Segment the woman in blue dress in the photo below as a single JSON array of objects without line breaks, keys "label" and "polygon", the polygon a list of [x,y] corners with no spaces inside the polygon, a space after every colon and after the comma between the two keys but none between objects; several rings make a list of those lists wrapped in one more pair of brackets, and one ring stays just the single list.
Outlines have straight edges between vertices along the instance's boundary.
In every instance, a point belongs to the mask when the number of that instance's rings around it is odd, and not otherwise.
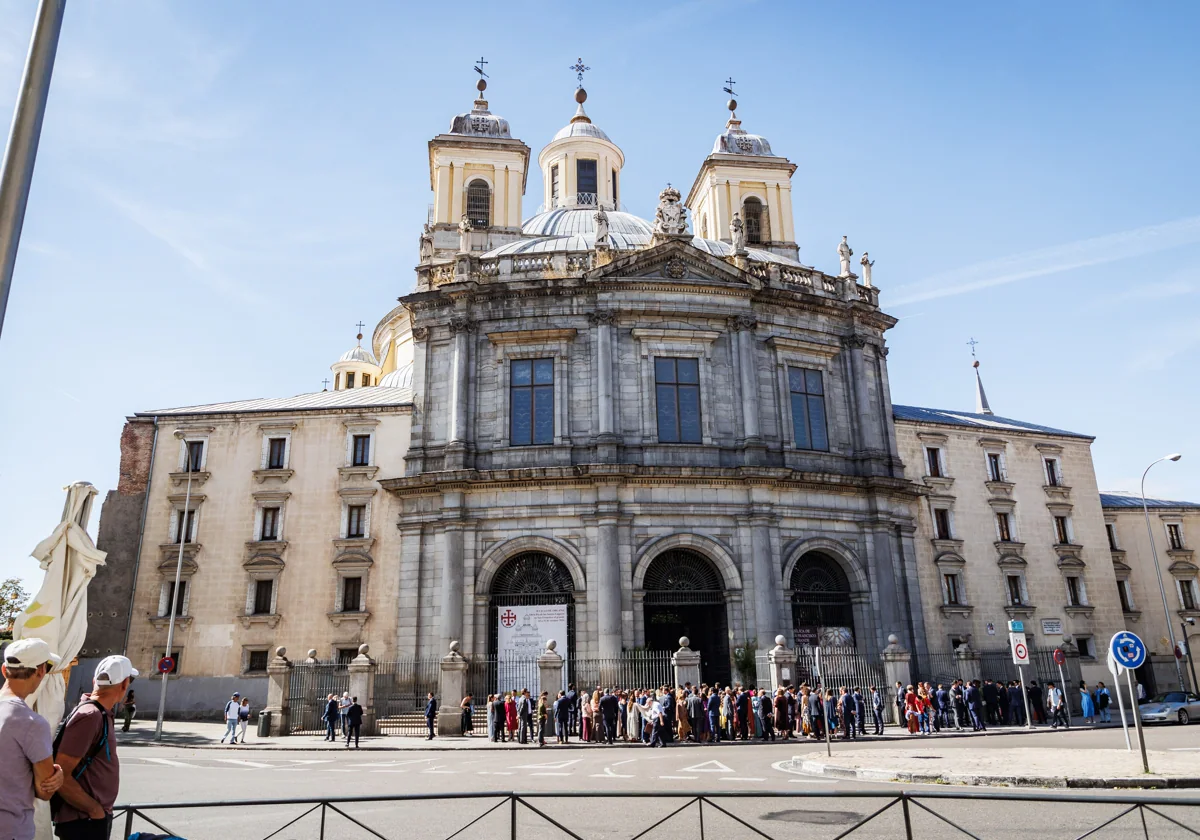
[{"label": "woman in blue dress", "polygon": [[1079,689],[1081,696],[1081,707],[1083,720],[1085,724],[1095,724],[1095,703],[1085,681],[1081,681],[1079,685]]}]

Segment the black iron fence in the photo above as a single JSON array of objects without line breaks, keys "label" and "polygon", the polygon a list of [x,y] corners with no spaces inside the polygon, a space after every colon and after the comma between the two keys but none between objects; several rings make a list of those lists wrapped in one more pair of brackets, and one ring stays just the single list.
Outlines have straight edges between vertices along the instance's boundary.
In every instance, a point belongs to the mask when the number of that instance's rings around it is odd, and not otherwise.
[{"label": "black iron fence", "polygon": [[350,688],[348,666],[344,663],[327,662],[305,663],[293,666],[289,676],[288,707],[288,730],[293,734],[318,734],[326,730],[324,719],[327,699],[330,693],[339,697]]},{"label": "black iron fence", "polygon": [[583,659],[575,661],[572,668],[573,680],[578,686],[590,688],[597,686],[628,689],[647,688],[657,688],[665,685],[674,686],[675,680],[672,653],[665,651],[626,651],[619,659]]},{"label": "black iron fence", "polygon": [[[607,837],[723,837],[791,838],[824,826],[833,826],[836,840],[852,835],[927,840],[951,837],[1010,839],[1014,837],[1095,837],[1106,828],[1112,836],[1152,838],[1199,837],[1200,797],[1163,798],[1141,793],[1095,795],[972,788],[968,790],[895,791],[891,790],[663,792],[494,792],[121,805],[113,812],[119,836],[127,839],[146,827],[192,840],[230,836],[228,821],[217,826],[203,811],[219,808],[223,818],[236,813],[238,838],[287,836],[323,839],[367,836],[384,840],[402,837],[486,838],[566,837],[584,840],[580,831],[594,837],[596,825],[604,825]],[[616,809],[612,800],[627,800]]]},{"label": "black iron fence", "polygon": [[[416,657],[397,660],[377,662],[374,680],[374,704],[377,727],[380,734],[391,735],[426,735],[424,712],[428,692],[439,695],[440,659],[436,657]],[[456,698],[454,702],[455,706],[461,698]]]}]

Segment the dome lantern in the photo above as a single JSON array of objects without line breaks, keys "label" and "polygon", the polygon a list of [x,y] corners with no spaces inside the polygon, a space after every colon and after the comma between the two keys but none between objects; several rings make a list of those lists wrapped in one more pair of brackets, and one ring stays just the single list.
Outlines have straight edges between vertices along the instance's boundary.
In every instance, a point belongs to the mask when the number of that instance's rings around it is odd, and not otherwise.
[{"label": "dome lantern", "polygon": [[589,95],[582,85],[582,74],[590,69],[579,59],[570,69],[576,72],[579,84],[574,94],[577,107],[568,124],[558,131],[539,155],[539,165],[543,172],[544,195],[542,210],[602,207],[612,210],[620,210],[620,172],[624,162],[623,154],[602,129],[595,125],[583,107]]},{"label": "dome lantern", "polygon": [[334,390],[345,390],[360,387],[371,387],[380,383],[381,368],[371,351],[361,346],[363,322],[358,325],[357,344],[341,355],[338,361],[331,365],[331,370],[335,373]]}]

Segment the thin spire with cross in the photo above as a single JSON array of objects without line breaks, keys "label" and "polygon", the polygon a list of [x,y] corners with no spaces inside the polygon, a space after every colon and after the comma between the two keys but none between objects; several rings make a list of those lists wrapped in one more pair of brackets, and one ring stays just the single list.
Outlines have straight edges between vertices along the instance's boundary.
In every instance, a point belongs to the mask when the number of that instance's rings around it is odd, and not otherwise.
[{"label": "thin spire with cross", "polygon": [[577,62],[569,68],[576,73],[579,87],[582,87],[583,74],[591,69],[590,67],[584,65],[581,57],[577,58]]},{"label": "thin spire with cross", "polygon": [[732,98],[737,97],[733,88],[736,83],[731,77],[724,81],[726,86],[722,90],[727,93]]},{"label": "thin spire with cross", "polygon": [[980,343],[972,337],[967,343],[971,348],[971,351],[973,359],[977,359],[975,350],[975,346]]},{"label": "thin spire with cross", "polygon": [[474,71],[479,74],[481,79],[490,78],[483,68],[488,62],[481,56],[474,67]]}]

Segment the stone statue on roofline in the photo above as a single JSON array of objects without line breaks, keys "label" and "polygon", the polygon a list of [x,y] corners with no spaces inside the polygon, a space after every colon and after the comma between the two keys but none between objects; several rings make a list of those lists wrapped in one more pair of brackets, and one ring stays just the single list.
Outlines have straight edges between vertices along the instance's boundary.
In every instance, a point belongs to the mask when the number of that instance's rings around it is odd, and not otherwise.
[{"label": "stone statue on roofline", "polygon": [[733,255],[738,256],[746,255],[744,224],[740,218],[738,213],[735,212],[730,222],[730,235]]},{"label": "stone statue on roofline", "polygon": [[874,264],[874,260],[870,260],[868,252],[864,252],[860,260],[862,267],[862,274],[864,285],[868,286],[872,286],[872,268]]},{"label": "stone statue on roofline", "polygon": [[470,253],[470,235],[473,230],[469,217],[464,213],[460,220],[458,227],[460,235],[460,246],[459,251],[462,253]]},{"label": "stone statue on roofline", "polygon": [[852,275],[850,259],[854,253],[848,244],[847,237],[844,235],[837,249],[841,265],[840,276],[845,277]]},{"label": "stone statue on roofline", "polygon": [[599,207],[593,216],[595,227],[595,247],[599,248],[611,246],[608,216],[603,207]]}]

